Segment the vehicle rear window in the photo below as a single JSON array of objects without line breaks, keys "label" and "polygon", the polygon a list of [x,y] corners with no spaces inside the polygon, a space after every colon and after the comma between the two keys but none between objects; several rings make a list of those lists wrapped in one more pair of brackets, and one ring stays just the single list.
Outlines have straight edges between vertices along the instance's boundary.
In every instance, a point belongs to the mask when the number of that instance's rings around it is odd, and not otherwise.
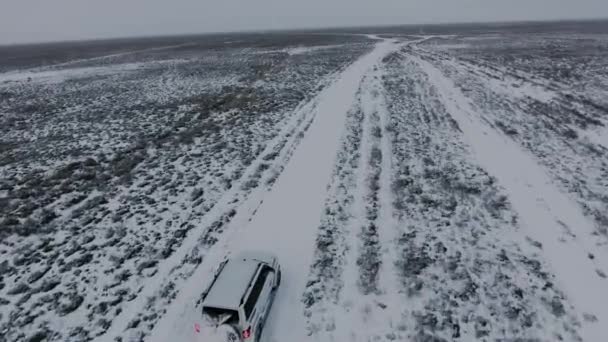
[{"label": "vehicle rear window", "polygon": [[254,284],[249,296],[246,301],[244,307],[246,318],[249,318],[253,310],[267,278],[267,277],[271,270],[268,266],[264,266],[259,274],[259,275]]},{"label": "vehicle rear window", "polygon": [[232,310],[220,308],[208,307],[203,307],[203,314],[215,321],[218,321],[228,316],[231,318],[224,322],[230,324],[238,322],[238,313],[236,310]]}]

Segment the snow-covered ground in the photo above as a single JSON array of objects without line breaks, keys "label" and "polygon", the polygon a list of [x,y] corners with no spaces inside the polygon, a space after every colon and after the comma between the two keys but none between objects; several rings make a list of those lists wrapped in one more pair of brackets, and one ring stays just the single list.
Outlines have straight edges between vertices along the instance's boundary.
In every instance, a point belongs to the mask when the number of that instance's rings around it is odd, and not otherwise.
[{"label": "snow-covered ground", "polygon": [[202,48],[195,43],[111,56],[112,62],[99,58],[0,75],[2,138],[0,142],[0,194],[2,233],[0,247],[0,341],[201,341],[206,335],[193,329],[200,321],[200,295],[220,261],[242,250],[259,249],[277,254],[283,269],[282,282],[263,333],[262,341],[603,341],[608,334],[608,128],[608,63],[599,51],[608,52],[603,34],[581,36],[558,33],[494,33],[490,35],[405,33],[315,35],[251,43],[223,44],[221,48]]}]

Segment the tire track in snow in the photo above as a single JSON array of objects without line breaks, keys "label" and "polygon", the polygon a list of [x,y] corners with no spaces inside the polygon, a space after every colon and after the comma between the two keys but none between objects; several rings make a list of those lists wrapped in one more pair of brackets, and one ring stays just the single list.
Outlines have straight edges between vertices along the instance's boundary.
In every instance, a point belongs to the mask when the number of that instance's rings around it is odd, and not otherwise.
[{"label": "tire track in snow", "polygon": [[394,198],[391,189],[394,173],[392,148],[388,130],[390,120],[385,96],[386,92],[382,84],[382,80],[385,76],[385,68],[382,64],[375,79],[376,101],[377,109],[380,119],[381,135],[380,148],[383,156],[379,186],[379,203],[380,207],[378,221],[380,240],[382,247],[382,262],[380,272],[379,286],[381,290],[380,300],[386,307],[382,307],[381,321],[374,325],[385,324],[387,331],[384,336],[387,340],[401,338],[396,332],[401,310],[401,303],[395,301],[399,293],[398,282],[395,268],[398,258],[395,252],[395,244],[398,240],[397,224],[393,207]]},{"label": "tire track in snow", "polygon": [[400,318],[399,305],[393,300],[398,291],[396,287],[397,282],[393,265],[396,261],[391,245],[395,240],[394,225],[390,195],[391,151],[386,132],[386,105],[382,94],[381,75],[378,65],[363,78],[354,107],[349,115],[348,134],[344,137],[325,206],[325,210],[317,239],[317,250],[306,290],[308,326],[309,332],[315,340],[352,341],[375,339],[396,339],[394,323]]},{"label": "tire track in snow", "polygon": [[[493,130],[484,123],[482,113],[477,113],[466,98],[449,79],[431,64],[417,57],[412,57],[424,70],[437,90],[440,97],[447,110],[457,122],[480,164],[497,178],[504,187],[521,219],[521,225],[532,238],[542,243],[544,256],[548,259],[568,297],[579,311],[579,316],[582,320],[581,334],[585,341],[602,341],[608,334],[608,298],[605,293],[607,281],[597,276],[596,269],[608,270],[608,257],[605,248],[596,246],[593,237],[596,228],[582,214],[577,206],[570,202],[567,196],[558,191],[544,171],[531,156]],[[563,241],[560,230],[562,224],[577,229],[578,234],[569,241]],[[589,252],[596,256],[593,260],[588,257]]]},{"label": "tire track in snow", "polygon": [[383,75],[380,65],[362,81],[360,101],[365,116],[362,143],[363,157],[360,164],[358,187],[354,192],[358,203],[358,210],[354,210],[351,227],[352,235],[351,240],[352,248],[350,262],[346,266],[350,268],[351,278],[346,284],[341,307],[347,312],[335,314],[343,317],[336,328],[336,341],[348,340],[355,341],[382,340],[394,340],[400,338],[396,332],[396,325],[400,317],[400,306],[394,300],[398,293],[394,264],[397,260],[392,247],[396,236],[390,191],[391,152],[386,130],[386,105],[383,94],[384,90],[380,81]]},{"label": "tire track in snow", "polygon": [[378,294],[378,274],[381,265],[379,236],[377,223],[379,208],[378,198],[380,187],[381,168],[383,157],[379,144],[381,137],[382,131],[379,125],[380,120],[377,109],[374,105],[371,87],[371,76],[367,75],[363,82],[363,90],[362,107],[367,120],[364,126],[363,144],[365,152],[362,165],[363,172],[360,186],[364,189],[362,195],[365,201],[362,216],[356,221],[359,225],[357,236],[359,240],[356,262],[359,271],[357,283],[363,295]]},{"label": "tire track in snow", "polygon": [[[387,114],[381,81],[383,74],[379,63],[364,77],[360,86],[353,112],[358,121],[348,127],[356,133],[345,137],[329,192],[317,242],[317,249],[306,293],[308,325],[309,332],[317,340],[347,340],[396,339],[395,328],[401,315],[400,306],[393,301],[398,291],[394,265],[397,259],[392,246],[396,239],[390,191],[391,175],[391,149],[386,130]],[[341,155],[351,153],[350,163]],[[329,275],[328,269],[334,273]]]},{"label": "tire track in snow", "polygon": [[360,196],[355,196],[353,191],[357,186],[357,180],[361,154],[361,144],[364,116],[360,106],[356,105],[348,112],[346,127],[341,147],[337,154],[337,158],[332,179],[328,187],[328,196],[326,200],[317,236],[314,256],[309,277],[304,295],[305,313],[307,320],[307,327],[309,335],[316,335],[335,326],[335,317],[332,307],[339,304],[341,292],[344,285],[344,268],[349,253],[352,229],[349,222],[353,219],[352,211],[355,204],[360,202]]},{"label": "tire track in snow", "polygon": [[[358,90],[353,108],[349,111],[345,135],[342,140],[332,180],[328,187],[328,193],[317,237],[316,249],[309,279],[305,293],[306,315],[308,319],[308,333],[318,340],[357,340],[364,335],[372,335],[369,331],[358,331],[352,328],[357,325],[364,313],[371,314],[370,300],[378,291],[378,270],[380,266],[379,242],[375,218],[378,214],[378,185],[380,170],[378,142],[379,117],[370,101],[370,74],[365,74]],[[371,157],[374,152],[376,158]],[[373,140],[374,131],[376,136]]]},{"label": "tire track in snow", "polygon": [[[372,149],[371,142],[371,109],[364,103],[362,98],[367,91],[369,75],[363,77],[356,100],[356,107],[362,114],[361,140],[359,150],[361,154],[356,169],[353,187],[345,190],[355,197],[349,213],[349,220],[344,223],[346,252],[344,256],[343,271],[343,286],[340,290],[338,301],[328,309],[329,320],[333,323],[327,326],[324,331],[317,335],[317,340],[346,341],[358,341],[370,332],[365,329],[352,329],[359,326],[362,320],[363,308],[368,305],[370,296],[365,296],[365,292],[369,293],[375,290],[375,278],[377,269],[371,269],[367,275],[361,270],[376,265],[377,258],[370,260],[361,259],[367,249],[368,254],[372,254],[377,246],[377,236],[374,231],[366,231],[370,223],[367,218],[369,194],[370,166]],[[368,237],[367,233],[371,233]]]}]

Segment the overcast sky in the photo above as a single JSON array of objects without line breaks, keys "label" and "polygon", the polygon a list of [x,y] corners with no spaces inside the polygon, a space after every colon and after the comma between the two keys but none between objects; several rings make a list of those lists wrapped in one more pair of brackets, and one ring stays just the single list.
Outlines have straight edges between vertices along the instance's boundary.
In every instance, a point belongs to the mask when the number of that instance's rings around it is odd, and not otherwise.
[{"label": "overcast sky", "polygon": [[150,35],[228,31],[339,26],[397,24],[441,23],[446,22],[566,19],[597,18],[608,17],[608,0],[0,0],[0,44],[27,42]]}]

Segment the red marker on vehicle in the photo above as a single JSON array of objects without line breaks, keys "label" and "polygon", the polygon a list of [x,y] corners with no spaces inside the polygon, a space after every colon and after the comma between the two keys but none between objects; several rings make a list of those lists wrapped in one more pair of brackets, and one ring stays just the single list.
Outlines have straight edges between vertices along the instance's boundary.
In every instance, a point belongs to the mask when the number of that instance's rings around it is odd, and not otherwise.
[{"label": "red marker on vehicle", "polygon": [[194,330],[197,332],[195,333],[200,333],[200,324],[196,323],[194,325]]}]

